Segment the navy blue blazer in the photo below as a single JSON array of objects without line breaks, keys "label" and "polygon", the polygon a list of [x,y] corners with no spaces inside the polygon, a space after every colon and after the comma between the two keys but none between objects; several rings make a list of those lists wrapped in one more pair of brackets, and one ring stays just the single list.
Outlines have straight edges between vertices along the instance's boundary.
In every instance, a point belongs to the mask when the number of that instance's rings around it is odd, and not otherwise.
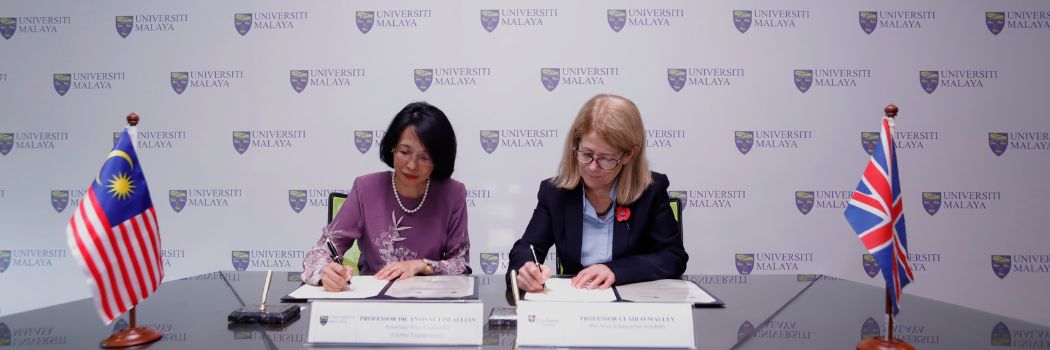
[{"label": "navy blue blazer", "polygon": [[[664,174],[652,172],[652,182],[637,201],[628,206],[631,216],[624,222],[614,220],[612,260],[605,263],[616,275],[615,285],[669,278],[678,278],[685,272],[688,256],[683,245],[683,238],[671,210],[667,190],[670,182]],[[534,260],[528,245],[533,245],[541,264],[552,245],[556,246],[558,258],[564,270],[559,272],[566,275],[575,275],[584,268],[581,263],[583,206],[582,184],[571,190],[558,188],[545,179],[540,185],[537,196],[538,202],[531,219],[522,238],[516,241],[510,252],[507,281],[511,270],[517,270],[527,262]]]}]

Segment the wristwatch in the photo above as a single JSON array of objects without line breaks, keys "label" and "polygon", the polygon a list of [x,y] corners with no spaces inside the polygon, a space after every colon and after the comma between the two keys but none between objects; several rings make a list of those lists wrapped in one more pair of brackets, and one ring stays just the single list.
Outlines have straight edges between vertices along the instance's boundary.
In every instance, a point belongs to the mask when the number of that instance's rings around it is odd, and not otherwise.
[{"label": "wristwatch", "polygon": [[434,262],[431,260],[427,259],[423,258],[425,259],[421,259],[424,263],[426,265],[423,270],[424,274],[428,274],[430,275],[434,274]]}]

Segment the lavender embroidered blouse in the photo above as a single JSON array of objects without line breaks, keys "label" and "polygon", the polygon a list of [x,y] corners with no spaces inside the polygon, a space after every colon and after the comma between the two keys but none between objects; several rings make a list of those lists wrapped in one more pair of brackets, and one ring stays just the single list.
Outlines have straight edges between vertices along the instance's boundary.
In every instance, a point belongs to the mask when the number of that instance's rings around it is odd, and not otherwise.
[{"label": "lavender embroidered blouse", "polygon": [[[444,275],[470,273],[469,262],[469,243],[465,185],[455,180],[432,181],[425,201],[420,209],[409,215],[397,204],[391,183],[392,172],[387,171],[360,176],[356,179],[346,200],[332,221],[322,229],[322,234],[314,247],[307,252],[301,277],[303,281],[312,285],[319,285],[323,268],[332,260],[324,242],[325,235],[329,235],[342,255],[356,240],[361,251],[358,267],[362,275],[373,275],[388,263],[407,260],[424,259],[434,260],[434,273]],[[413,199],[401,197],[402,204],[409,209],[418,207],[423,196]]]}]

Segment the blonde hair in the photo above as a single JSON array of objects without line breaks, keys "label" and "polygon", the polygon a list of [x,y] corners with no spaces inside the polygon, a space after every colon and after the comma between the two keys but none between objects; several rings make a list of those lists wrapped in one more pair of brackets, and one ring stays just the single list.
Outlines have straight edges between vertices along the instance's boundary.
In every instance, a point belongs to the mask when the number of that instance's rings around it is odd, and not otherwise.
[{"label": "blonde hair", "polygon": [[646,140],[645,130],[638,107],[631,101],[623,97],[609,94],[600,94],[593,97],[582,106],[567,135],[561,161],[557,173],[551,180],[552,184],[563,189],[576,189],[582,179],[574,151],[583,136],[593,131],[606,142],[612,146],[625,152],[633,152],[633,158],[625,165],[621,165],[616,192],[619,205],[628,205],[637,200],[650,184],[652,180],[646,156]]}]

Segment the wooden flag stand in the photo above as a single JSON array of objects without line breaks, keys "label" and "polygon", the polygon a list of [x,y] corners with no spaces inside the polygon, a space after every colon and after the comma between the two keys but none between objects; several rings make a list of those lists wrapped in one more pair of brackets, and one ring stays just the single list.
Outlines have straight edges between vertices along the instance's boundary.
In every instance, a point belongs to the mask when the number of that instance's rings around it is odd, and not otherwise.
[{"label": "wooden flag stand", "polygon": [[[163,338],[163,333],[148,327],[138,327],[136,320],[136,308],[132,307],[129,311],[130,317],[130,323],[129,327],[115,332],[99,343],[102,348],[122,348],[151,343]],[[132,113],[127,116],[127,121],[130,126],[136,126],[140,119],[137,114]]]}]

